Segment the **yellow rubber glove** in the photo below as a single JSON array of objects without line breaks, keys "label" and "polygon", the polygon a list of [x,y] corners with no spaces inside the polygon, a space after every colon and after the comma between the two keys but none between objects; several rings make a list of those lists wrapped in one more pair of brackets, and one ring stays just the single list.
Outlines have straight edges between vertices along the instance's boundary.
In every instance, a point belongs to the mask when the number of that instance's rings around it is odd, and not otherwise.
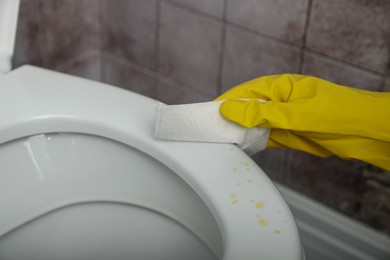
[{"label": "yellow rubber glove", "polygon": [[[339,85],[314,77],[290,74],[281,75],[264,76],[239,85],[219,96],[216,100],[226,100],[220,107],[220,112],[224,117],[248,128],[258,126],[272,128],[267,147],[285,148],[299,150],[323,157],[335,155],[345,159],[358,159],[390,171],[390,92],[376,92],[366,91]],[[266,103],[261,103],[258,99],[266,100]]]}]

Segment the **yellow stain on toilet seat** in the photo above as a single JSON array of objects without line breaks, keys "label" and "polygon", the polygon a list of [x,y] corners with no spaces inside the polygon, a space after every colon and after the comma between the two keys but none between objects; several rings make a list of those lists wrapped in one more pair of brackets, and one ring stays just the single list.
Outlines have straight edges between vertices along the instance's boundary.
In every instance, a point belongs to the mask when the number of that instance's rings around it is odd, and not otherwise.
[{"label": "yellow stain on toilet seat", "polygon": [[268,221],[266,219],[262,218],[258,220],[258,223],[262,226],[267,226],[268,225]]},{"label": "yellow stain on toilet seat", "polygon": [[256,208],[260,209],[264,208],[265,205],[264,202],[260,201],[256,203]]},{"label": "yellow stain on toilet seat", "polygon": [[229,196],[232,200],[232,205],[236,205],[238,203],[238,199],[236,194],[234,193],[230,193]]}]

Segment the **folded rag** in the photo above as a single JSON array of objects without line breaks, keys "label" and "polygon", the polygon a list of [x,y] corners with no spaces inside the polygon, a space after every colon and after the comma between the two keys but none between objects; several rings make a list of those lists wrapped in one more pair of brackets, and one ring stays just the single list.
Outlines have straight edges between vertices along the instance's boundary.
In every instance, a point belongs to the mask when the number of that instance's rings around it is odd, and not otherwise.
[{"label": "folded rag", "polygon": [[209,142],[214,143],[232,143],[236,144],[249,155],[252,155],[264,149],[265,149],[270,133],[270,129],[260,127],[246,128],[228,120],[222,117],[219,112],[219,107],[222,101],[209,102],[179,105],[167,105],[160,103],[158,104],[155,128],[155,137],[160,140],[179,141]]}]

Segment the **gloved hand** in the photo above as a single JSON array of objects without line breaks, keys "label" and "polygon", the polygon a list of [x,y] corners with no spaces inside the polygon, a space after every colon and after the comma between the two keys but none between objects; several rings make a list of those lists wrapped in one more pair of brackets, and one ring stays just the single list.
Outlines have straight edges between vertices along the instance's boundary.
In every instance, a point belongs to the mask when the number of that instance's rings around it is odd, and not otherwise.
[{"label": "gloved hand", "polygon": [[[282,74],[257,78],[234,87],[217,98],[217,100],[226,100],[220,107],[220,112],[224,117],[248,128],[259,126],[267,128],[272,128],[267,147],[285,148],[299,150],[323,157],[335,155],[345,159],[358,159],[390,171],[390,92],[371,92],[339,85],[317,78],[308,76],[288,74]],[[266,100],[266,103],[261,103],[258,99]]]}]

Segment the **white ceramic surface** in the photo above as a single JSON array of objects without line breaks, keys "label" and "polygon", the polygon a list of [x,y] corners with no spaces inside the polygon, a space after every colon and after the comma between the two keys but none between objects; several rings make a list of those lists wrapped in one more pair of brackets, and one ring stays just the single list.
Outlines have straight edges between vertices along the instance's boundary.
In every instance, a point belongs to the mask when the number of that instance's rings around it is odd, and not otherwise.
[{"label": "white ceramic surface", "polygon": [[[83,160],[83,155],[98,153],[97,144],[104,143],[115,148],[94,159],[98,164],[115,158],[115,165],[123,165],[123,169],[130,168],[127,164],[149,165],[149,161],[159,165],[153,172],[165,169],[167,176],[176,175],[191,187],[180,194],[187,194],[190,201],[197,201],[197,207],[204,208],[206,204],[219,228],[205,210],[201,213],[214,231],[207,233],[207,228],[200,228],[202,221],[192,221],[185,211],[175,208],[182,198],[175,200],[167,199],[170,189],[157,189],[158,185],[148,185],[147,178],[134,194],[143,194],[138,203],[146,210],[151,211],[174,220],[184,226],[188,236],[203,241],[218,255],[219,250],[223,251],[223,259],[302,259],[300,239],[294,219],[286,203],[274,185],[259,167],[246,155],[233,145],[220,144],[171,142],[158,141],[153,138],[154,121],[156,101],[124,90],[103,84],[29,66],[23,66],[0,78],[0,145],[12,150],[18,141],[27,155],[29,150],[46,151],[48,143],[44,139],[63,139],[60,146],[49,153],[38,152],[28,160],[16,160],[14,156],[2,159],[4,165],[17,165],[25,170],[21,177],[16,177],[2,169],[0,180],[0,242],[25,222],[25,229],[32,223],[43,225],[50,222],[49,212],[59,215],[63,212],[72,215],[72,211],[64,211],[65,207],[71,209],[82,203],[89,206],[100,196],[101,201],[108,201],[125,205],[134,204],[132,196],[126,196],[126,182],[123,175],[113,178],[103,170],[97,175],[83,171],[80,177],[72,175],[73,160]],[[64,146],[67,142],[86,143],[93,139],[77,159],[73,158],[72,145]],[[137,151],[134,163],[128,158],[121,158],[117,150]],[[52,174],[52,156],[58,158],[57,174]],[[117,184],[125,192],[119,196],[113,192]],[[218,227],[222,236],[222,250],[218,243]],[[96,203],[92,211],[105,212]],[[90,187],[87,183],[100,181],[99,185]],[[160,199],[166,202],[148,203]],[[107,194],[99,191],[106,189],[110,190]],[[58,135],[47,135],[47,133],[63,133]],[[110,189],[104,183],[113,183]],[[48,216],[48,221],[38,216]],[[199,196],[200,200],[194,195],[191,189]],[[39,218],[29,223],[34,216]],[[76,235],[75,240],[83,240]],[[68,166],[61,170],[64,163]],[[73,135],[64,133],[78,133]],[[35,165],[33,157],[39,167]]]},{"label": "white ceramic surface", "polygon": [[167,259],[200,259],[211,260],[220,259],[223,251],[221,235],[217,224],[211,213],[196,193],[179,177],[162,164],[138,150],[112,140],[96,136],[70,133],[58,133],[54,134],[36,135],[9,142],[0,146],[0,163],[1,167],[0,182],[1,195],[0,202],[2,214],[0,234],[5,234],[0,240],[0,259],[81,259],[115,259],[118,254],[127,259]]}]

